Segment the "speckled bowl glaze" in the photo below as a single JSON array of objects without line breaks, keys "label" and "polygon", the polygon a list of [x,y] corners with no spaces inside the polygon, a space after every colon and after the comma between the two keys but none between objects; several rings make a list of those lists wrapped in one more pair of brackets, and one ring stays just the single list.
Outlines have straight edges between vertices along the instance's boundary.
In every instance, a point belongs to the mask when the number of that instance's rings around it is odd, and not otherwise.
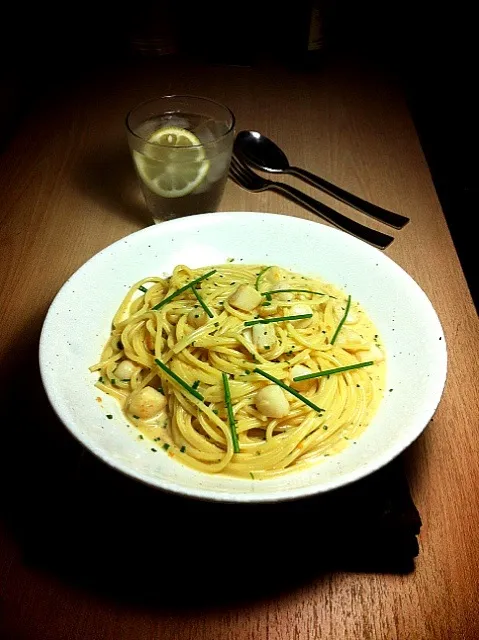
[{"label": "speckled bowl glaze", "polygon": [[[446,345],[440,321],[426,294],[408,274],[382,252],[347,234],[319,223],[274,213],[231,212],[195,215],[148,227],[114,243],[92,257],[66,282],[55,297],[45,318],[40,340],[39,357],[42,380],[52,406],[68,430],[86,447],[106,463],[132,477],[160,489],[196,498],[235,502],[259,502],[287,500],[331,490],[364,477],[391,461],[414,441],[425,428],[437,407],[444,387],[447,369]],[[249,480],[206,474],[190,469],[161,452],[152,452],[150,442],[139,440],[133,427],[129,427],[116,401],[106,395],[100,404],[96,399],[100,394],[94,386],[97,375],[89,373],[89,366],[97,362],[108,335],[113,315],[129,287],[138,280],[149,275],[169,275],[177,263],[197,267],[224,263],[229,257],[244,263],[275,264],[308,275],[317,275],[344,289],[362,304],[378,328],[387,351],[387,385],[384,400],[371,424],[354,444],[310,469],[267,480]]]}]

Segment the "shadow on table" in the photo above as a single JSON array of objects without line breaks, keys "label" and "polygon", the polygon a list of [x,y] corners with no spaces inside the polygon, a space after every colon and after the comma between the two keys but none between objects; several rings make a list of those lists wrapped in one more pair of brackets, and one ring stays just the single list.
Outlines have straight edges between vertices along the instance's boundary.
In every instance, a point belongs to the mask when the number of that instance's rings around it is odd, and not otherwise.
[{"label": "shadow on table", "polygon": [[79,167],[75,176],[76,183],[82,191],[100,204],[102,208],[120,215],[127,219],[136,221],[143,225],[152,223],[151,215],[148,211],[141,193],[129,150],[125,139],[124,145],[118,142],[111,144],[106,143],[94,153],[84,156],[79,162]]},{"label": "shadow on table", "polygon": [[21,421],[4,424],[3,446],[4,458],[0,471],[0,482],[6,493],[1,505],[7,525],[22,549],[25,563],[33,569],[59,576],[67,584],[131,604],[181,608],[206,607],[278,595],[337,570],[345,571],[406,573],[413,570],[418,549],[417,536],[421,522],[410,496],[399,460],[374,475],[347,488],[322,496],[279,504],[249,505],[219,504],[181,498],[152,489],[109,468],[83,449],[58,421],[45,396],[37,367],[37,339],[12,357],[8,380],[3,386],[9,406],[22,406]]}]

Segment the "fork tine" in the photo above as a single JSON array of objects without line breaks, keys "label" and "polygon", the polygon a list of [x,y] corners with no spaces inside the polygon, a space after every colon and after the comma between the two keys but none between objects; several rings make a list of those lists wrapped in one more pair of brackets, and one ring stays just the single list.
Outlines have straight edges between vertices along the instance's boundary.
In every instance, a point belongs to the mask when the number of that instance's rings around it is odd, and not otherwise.
[{"label": "fork tine", "polygon": [[231,161],[230,168],[238,173],[241,171],[241,167],[238,161],[235,157],[236,156],[232,156]]},{"label": "fork tine", "polygon": [[231,164],[230,166],[229,173],[232,178],[236,181],[238,182],[241,181],[241,177],[236,167]]},{"label": "fork tine", "polygon": [[230,165],[229,173],[229,177],[237,184],[241,186],[243,186],[242,183],[239,178],[238,175],[232,167]]},{"label": "fork tine", "polygon": [[234,155],[232,157],[232,161],[231,161],[234,168],[239,174],[245,176],[245,178],[249,178],[254,177],[254,175],[252,171],[242,162]]},{"label": "fork tine", "polygon": [[267,188],[268,181],[254,173],[251,169],[234,155],[233,155],[230,167],[232,175],[235,175],[237,181],[242,187],[252,191],[261,191]]},{"label": "fork tine", "polygon": [[235,157],[233,156],[232,155],[230,167],[230,172],[234,174],[239,175],[241,174],[241,169]]},{"label": "fork tine", "polygon": [[230,169],[230,174],[235,181],[241,186],[245,187],[251,183],[251,176],[245,171],[245,167],[233,156],[231,160]]}]

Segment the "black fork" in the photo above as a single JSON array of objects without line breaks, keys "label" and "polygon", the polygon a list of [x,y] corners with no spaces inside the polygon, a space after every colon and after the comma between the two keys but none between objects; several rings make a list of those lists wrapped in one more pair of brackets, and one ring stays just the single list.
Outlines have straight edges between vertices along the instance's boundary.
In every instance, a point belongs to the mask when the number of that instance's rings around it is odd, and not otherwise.
[{"label": "black fork", "polygon": [[337,227],[362,240],[380,249],[386,249],[394,239],[393,237],[365,226],[351,219],[337,211],[293,187],[282,183],[269,180],[257,174],[233,156],[231,162],[229,174],[232,180],[240,186],[251,192],[259,192],[270,190],[279,193],[292,201],[305,207]]}]

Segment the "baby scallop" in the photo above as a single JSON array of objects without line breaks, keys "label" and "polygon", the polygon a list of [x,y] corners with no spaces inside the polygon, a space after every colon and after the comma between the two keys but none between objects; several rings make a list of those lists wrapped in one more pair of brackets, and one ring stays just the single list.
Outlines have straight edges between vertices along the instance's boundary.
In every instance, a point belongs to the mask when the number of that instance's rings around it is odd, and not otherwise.
[{"label": "baby scallop", "polygon": [[251,328],[247,328],[242,331],[242,334],[245,340],[251,345],[253,345],[252,333],[252,329]]},{"label": "baby scallop", "polygon": [[151,386],[146,386],[132,397],[127,408],[131,414],[142,419],[148,419],[153,417],[162,411],[166,405],[167,402],[165,396]]},{"label": "baby scallop", "polygon": [[[351,305],[345,320],[344,323],[347,324],[355,324],[358,322],[359,318],[358,314],[357,309],[355,309],[353,305]],[[340,305],[336,305],[334,312],[336,317],[338,321],[342,319],[346,310]]]},{"label": "baby scallop", "polygon": [[368,350],[361,350],[357,352],[357,356],[361,362],[374,361],[372,362],[379,363],[385,359],[384,353],[376,344],[372,344]]},{"label": "baby scallop", "polygon": [[282,279],[283,278],[281,269],[278,267],[274,266],[270,268],[265,272],[264,279],[273,285],[277,285]]},{"label": "baby scallop", "polygon": [[237,288],[231,295],[229,298],[229,302],[231,306],[243,311],[251,311],[259,305],[262,300],[262,296],[252,285],[246,284],[240,284]]},{"label": "baby scallop", "polygon": [[[299,315],[312,314],[312,309],[309,305],[305,304],[295,304],[290,309],[287,314],[292,316]],[[294,323],[294,328],[306,328],[312,323],[313,319],[311,318],[303,318],[305,319],[295,320]]]},{"label": "baby scallop", "polygon": [[275,418],[282,418],[289,414],[289,404],[284,392],[278,385],[269,385],[257,392],[255,400],[256,409],[266,417]]},{"label": "baby scallop", "polygon": [[265,318],[269,316],[278,316],[280,312],[279,311],[279,307],[277,302],[271,301],[264,301],[260,306],[258,310],[259,317]]},{"label": "baby scallop", "polygon": [[189,313],[187,319],[189,325],[195,328],[199,328],[205,324],[208,318],[206,313],[203,309],[197,308],[193,308]]},{"label": "baby scallop", "polygon": [[115,369],[114,373],[116,378],[120,380],[130,380],[138,369],[138,366],[131,361],[127,359],[121,361]]},{"label": "baby scallop", "polygon": [[271,291],[279,292],[275,296],[278,300],[291,301],[294,294],[288,290],[293,288],[291,284],[287,281],[282,281],[273,287]]},{"label": "baby scallop", "polygon": [[276,333],[272,324],[257,324],[252,326],[252,337],[253,343],[256,347],[259,353],[263,353],[272,349],[277,343]]},{"label": "baby scallop", "polygon": [[306,375],[313,373],[311,369],[304,365],[300,364],[297,364],[292,367],[290,371],[291,381],[291,387],[299,391],[303,391],[308,389],[314,381],[314,379],[312,379],[301,381],[294,381],[294,378]]},{"label": "baby scallop", "polygon": [[368,348],[368,343],[360,334],[349,327],[343,326],[340,332],[336,341],[337,345],[343,346],[346,350],[355,352],[357,350],[361,348]]}]

